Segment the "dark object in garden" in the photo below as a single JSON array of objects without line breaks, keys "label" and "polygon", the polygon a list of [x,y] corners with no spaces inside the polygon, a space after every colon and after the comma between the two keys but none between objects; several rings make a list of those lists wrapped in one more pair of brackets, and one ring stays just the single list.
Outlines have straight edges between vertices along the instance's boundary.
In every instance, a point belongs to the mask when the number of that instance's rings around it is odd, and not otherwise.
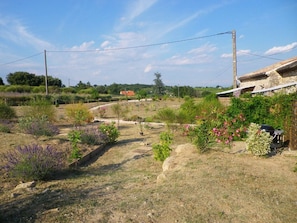
[{"label": "dark object in garden", "polygon": [[283,145],[284,144],[283,139],[283,135],[284,131],[280,129],[275,129],[271,126],[264,124],[262,124],[260,129],[266,131],[264,132],[268,132],[273,138],[273,139],[271,143],[270,147],[272,151],[273,152],[277,153],[279,148],[281,148]]}]

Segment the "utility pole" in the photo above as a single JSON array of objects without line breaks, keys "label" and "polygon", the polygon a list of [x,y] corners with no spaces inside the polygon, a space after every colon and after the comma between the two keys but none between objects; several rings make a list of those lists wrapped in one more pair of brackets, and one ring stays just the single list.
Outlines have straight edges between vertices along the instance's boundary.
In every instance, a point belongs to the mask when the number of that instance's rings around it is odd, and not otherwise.
[{"label": "utility pole", "polygon": [[237,59],[236,44],[236,31],[234,30],[232,31],[232,35],[233,51],[233,89],[237,88]]},{"label": "utility pole", "polygon": [[47,65],[46,50],[44,50],[44,56],[45,70],[45,81],[46,95],[48,95],[48,80]]}]

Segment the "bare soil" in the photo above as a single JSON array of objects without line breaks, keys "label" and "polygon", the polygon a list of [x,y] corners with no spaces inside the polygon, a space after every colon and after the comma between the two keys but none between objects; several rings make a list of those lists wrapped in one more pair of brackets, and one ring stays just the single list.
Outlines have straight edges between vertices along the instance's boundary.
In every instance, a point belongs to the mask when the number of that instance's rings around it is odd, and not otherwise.
[{"label": "bare soil", "polygon": [[[20,183],[6,176],[5,172],[0,180],[0,222],[100,222],[104,223],[123,222],[258,222],[297,222],[297,175],[293,170],[296,164],[296,153],[287,151],[268,158],[255,157],[245,152],[245,142],[235,142],[232,148],[213,147],[208,153],[199,154],[197,149],[185,139],[177,129],[175,133],[175,140],[171,157],[163,163],[153,160],[152,145],[158,142],[160,132],[165,131],[166,127],[161,124],[146,124],[143,129],[144,135],[139,135],[139,123],[123,123],[119,124],[121,135],[117,143],[108,147],[104,154],[91,160],[88,164],[77,169],[67,170],[49,182],[38,182],[34,188],[15,191],[15,186]],[[59,107],[60,119],[62,134],[53,138],[37,138],[18,133],[0,134],[0,146],[1,152],[19,145],[34,142],[42,144],[53,144],[62,149],[68,148],[69,144],[65,138],[67,130],[71,129],[63,115],[63,108]],[[144,118],[164,106],[177,106],[177,101],[167,101],[162,103],[148,102],[142,106],[129,105],[131,110],[129,116],[135,114]],[[116,118],[109,111],[106,117],[111,119]],[[98,105],[89,105],[93,107]]]}]

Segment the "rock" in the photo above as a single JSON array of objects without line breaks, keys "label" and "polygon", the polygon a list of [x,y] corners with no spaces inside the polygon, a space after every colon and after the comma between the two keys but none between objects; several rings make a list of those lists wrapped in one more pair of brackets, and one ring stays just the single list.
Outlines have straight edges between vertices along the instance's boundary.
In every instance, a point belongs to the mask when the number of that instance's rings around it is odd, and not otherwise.
[{"label": "rock", "polygon": [[161,183],[167,180],[167,178],[165,174],[164,173],[160,173],[162,174],[158,175],[157,179],[157,183]]},{"label": "rock", "polygon": [[36,181],[32,181],[30,182],[22,183],[16,186],[14,190],[27,189],[31,189],[36,186]]}]

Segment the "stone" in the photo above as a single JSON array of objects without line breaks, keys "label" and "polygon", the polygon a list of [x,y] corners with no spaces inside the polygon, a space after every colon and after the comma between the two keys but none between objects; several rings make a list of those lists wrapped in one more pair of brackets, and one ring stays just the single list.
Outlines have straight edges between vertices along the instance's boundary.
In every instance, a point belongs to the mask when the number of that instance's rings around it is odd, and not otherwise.
[{"label": "stone", "polygon": [[36,186],[36,181],[32,181],[30,182],[20,183],[20,184],[16,186],[14,190],[27,189],[31,189]]}]

